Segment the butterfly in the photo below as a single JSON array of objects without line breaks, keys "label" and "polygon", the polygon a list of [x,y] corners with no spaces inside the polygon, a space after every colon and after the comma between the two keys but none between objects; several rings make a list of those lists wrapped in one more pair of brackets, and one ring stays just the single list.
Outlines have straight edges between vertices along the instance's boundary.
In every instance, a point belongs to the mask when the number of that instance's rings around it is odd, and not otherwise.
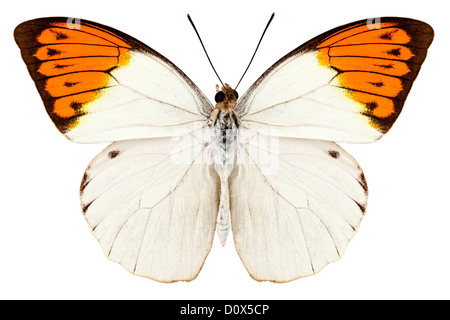
[{"label": "butterfly", "polygon": [[211,248],[215,233],[224,246],[231,228],[236,250],[251,277],[259,281],[285,282],[314,274],[341,257],[358,228],[366,210],[368,187],[362,170],[358,164],[337,142],[364,143],[377,141],[388,132],[400,113],[434,36],[433,30],[427,23],[407,18],[387,17],[356,21],[321,34],[290,52],[266,70],[242,96],[228,84],[216,88],[215,104],[211,103],[195,84],[172,62],[145,44],[122,32],[91,21],[59,17],[28,20],[15,28],[14,37],[51,119],[59,131],[72,141],[82,143],[112,142],[87,167],[80,186],[81,208],[92,234],[99,242],[106,256],[133,274],[162,282],[191,281],[197,277]]}]

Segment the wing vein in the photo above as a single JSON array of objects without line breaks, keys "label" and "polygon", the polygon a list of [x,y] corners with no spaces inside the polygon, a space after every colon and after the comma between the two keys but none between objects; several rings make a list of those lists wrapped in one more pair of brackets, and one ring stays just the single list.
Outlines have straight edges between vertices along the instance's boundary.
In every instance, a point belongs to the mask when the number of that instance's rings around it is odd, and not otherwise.
[{"label": "wing vein", "polygon": [[278,106],[284,104],[300,99],[307,95],[312,93],[319,89],[320,89],[328,85],[328,83],[327,83],[314,89],[299,96],[288,100],[277,103],[260,110],[251,113],[245,114],[248,115],[254,115],[267,110]]}]

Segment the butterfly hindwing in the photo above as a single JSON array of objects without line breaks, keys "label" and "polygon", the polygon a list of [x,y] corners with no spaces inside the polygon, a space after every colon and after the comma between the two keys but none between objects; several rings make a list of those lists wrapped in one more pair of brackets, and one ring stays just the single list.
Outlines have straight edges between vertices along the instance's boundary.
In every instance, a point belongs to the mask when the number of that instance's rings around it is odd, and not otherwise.
[{"label": "butterfly hindwing", "polygon": [[88,166],[81,184],[80,195],[83,213],[94,236],[99,242],[106,256],[113,261],[119,263],[131,273],[163,282],[190,281],[197,276],[212,245],[218,209],[219,185],[218,178],[211,165],[209,149],[206,148],[210,134],[207,129],[198,129],[179,139],[167,138],[138,139],[114,142],[98,155]]},{"label": "butterfly hindwing", "polygon": [[243,96],[236,107],[236,111],[241,115],[245,126],[256,129],[275,129],[278,134],[289,137],[311,138],[345,142],[369,142],[377,140],[389,130],[400,113],[406,98],[426,56],[427,50],[433,39],[433,29],[426,23],[411,19],[386,17],[386,18],[362,20],[334,29],[315,38],[294,50],[268,69]]},{"label": "butterfly hindwing", "polygon": [[202,121],[211,113],[212,106],[201,92],[184,73],[163,56],[139,41],[119,31],[90,21],[65,18],[42,18],[21,23],[15,30],[14,36],[21,50],[23,58],[42,98],[49,115],[59,130],[70,139],[79,142],[99,142],[173,135],[174,130],[191,130],[195,122]]},{"label": "butterfly hindwing", "polygon": [[348,243],[354,236],[364,215],[367,202],[368,190],[363,173],[357,162],[344,150],[334,142],[306,139],[281,138],[264,136],[251,130],[243,130],[244,137],[238,149],[238,162],[230,178],[230,197],[232,232],[236,249],[249,274],[256,280],[263,281],[285,282],[317,273],[328,264],[339,259],[343,255]]}]

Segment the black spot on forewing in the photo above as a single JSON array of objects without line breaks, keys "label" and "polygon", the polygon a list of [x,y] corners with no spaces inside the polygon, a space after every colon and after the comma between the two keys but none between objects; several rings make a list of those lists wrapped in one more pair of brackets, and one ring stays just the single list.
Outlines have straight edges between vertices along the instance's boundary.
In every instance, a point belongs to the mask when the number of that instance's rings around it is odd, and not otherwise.
[{"label": "black spot on forewing", "polygon": [[71,102],[70,106],[73,110],[77,111],[81,109],[82,108],[82,104],[78,102],[74,101],[72,102]]},{"label": "black spot on forewing", "polygon": [[54,68],[57,69],[63,69],[70,66],[73,66],[73,63],[72,65],[64,64],[60,64],[58,63],[54,65]]},{"label": "black spot on forewing", "polygon": [[392,33],[394,32],[390,31],[392,32],[387,32],[381,35],[380,38],[380,39],[387,40],[392,40]]},{"label": "black spot on forewing", "polygon": [[378,105],[375,101],[371,101],[371,102],[366,103],[366,106],[368,110],[373,111],[376,107],[377,109]]},{"label": "black spot on forewing", "polygon": [[338,151],[334,150],[329,150],[328,153],[331,157],[335,159],[339,159],[340,157],[340,153]]},{"label": "black spot on forewing", "polygon": [[397,49],[392,49],[388,51],[387,52],[388,55],[391,55],[396,57],[400,56],[400,48],[395,48]]},{"label": "black spot on forewing", "polygon": [[64,86],[69,87],[71,87],[79,83],[80,82],[72,82],[66,81],[64,84]]},{"label": "black spot on forewing", "polygon": [[392,69],[394,67],[393,64],[385,64],[379,65],[381,64],[375,64],[375,66],[377,66],[381,67],[385,69]]},{"label": "black spot on forewing", "polygon": [[113,150],[109,152],[108,153],[108,157],[111,159],[113,159],[117,157],[120,153],[120,151],[118,150]]},{"label": "black spot on forewing", "polygon": [[52,56],[58,55],[62,52],[58,50],[53,48],[47,48],[47,55],[50,57],[54,57]]},{"label": "black spot on forewing", "polygon": [[377,87],[381,87],[384,86],[384,83],[380,81],[378,82],[368,82],[371,84]]},{"label": "black spot on forewing", "polygon": [[63,40],[68,39],[68,35],[64,33],[61,32],[57,32],[56,35],[56,40]]}]

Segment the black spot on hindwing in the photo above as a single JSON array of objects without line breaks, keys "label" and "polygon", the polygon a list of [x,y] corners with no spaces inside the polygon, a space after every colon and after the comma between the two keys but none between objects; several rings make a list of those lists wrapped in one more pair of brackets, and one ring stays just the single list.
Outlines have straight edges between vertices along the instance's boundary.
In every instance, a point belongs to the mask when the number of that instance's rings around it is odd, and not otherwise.
[{"label": "black spot on hindwing", "polygon": [[340,157],[340,153],[338,151],[334,150],[329,150],[328,153],[331,157],[335,159],[339,159]]},{"label": "black spot on hindwing", "polygon": [[361,171],[361,175],[360,173],[358,181],[359,182],[361,186],[364,190],[367,195],[368,191],[368,187],[367,182],[363,173]]},{"label": "black spot on hindwing", "polygon": [[111,159],[113,159],[117,157],[120,153],[120,151],[118,150],[113,150],[109,152],[108,153],[108,157]]},{"label": "black spot on hindwing", "polygon": [[87,173],[85,172],[82,179],[80,186],[80,193],[84,193],[83,192],[85,188],[89,182],[89,177]]}]

